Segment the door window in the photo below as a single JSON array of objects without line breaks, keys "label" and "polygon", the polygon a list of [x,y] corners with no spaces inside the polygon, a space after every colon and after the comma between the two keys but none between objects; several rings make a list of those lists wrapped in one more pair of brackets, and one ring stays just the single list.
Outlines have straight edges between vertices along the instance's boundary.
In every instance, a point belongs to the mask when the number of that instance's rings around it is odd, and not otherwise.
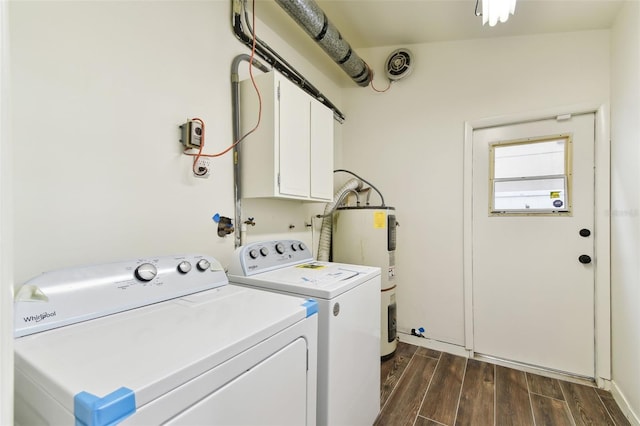
[{"label": "door window", "polygon": [[494,215],[515,214],[548,214],[565,215],[571,213],[571,135],[559,135],[551,137],[494,143],[490,145],[490,213]]}]

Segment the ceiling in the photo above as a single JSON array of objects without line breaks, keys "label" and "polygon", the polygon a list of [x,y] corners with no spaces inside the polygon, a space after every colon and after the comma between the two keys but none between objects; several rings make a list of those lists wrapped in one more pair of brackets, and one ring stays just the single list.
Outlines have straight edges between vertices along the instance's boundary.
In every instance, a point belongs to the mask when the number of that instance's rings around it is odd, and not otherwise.
[{"label": "ceiling", "polygon": [[[481,17],[475,16],[476,0],[316,0],[329,19],[338,29],[344,38],[354,49],[387,46],[402,46],[421,43],[510,36],[579,31],[610,28],[623,2],[619,0],[517,0],[515,14],[505,23],[498,23],[495,27],[483,26]],[[298,50],[313,56],[322,51],[317,47],[309,47],[315,44],[273,0],[256,0],[256,15]]]}]

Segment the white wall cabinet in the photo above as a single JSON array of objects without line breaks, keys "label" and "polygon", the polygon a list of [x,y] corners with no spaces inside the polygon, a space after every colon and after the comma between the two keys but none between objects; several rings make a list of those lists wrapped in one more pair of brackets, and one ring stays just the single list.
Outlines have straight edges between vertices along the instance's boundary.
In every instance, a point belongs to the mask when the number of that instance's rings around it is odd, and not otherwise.
[{"label": "white wall cabinet", "polygon": [[[241,143],[241,189],[243,198],[283,198],[316,201],[331,201],[333,194],[333,112],[311,97],[289,80],[274,71],[254,77],[262,98],[262,116],[259,128]],[[257,121],[259,103],[251,79],[240,82],[240,110],[242,135],[254,127]]]}]

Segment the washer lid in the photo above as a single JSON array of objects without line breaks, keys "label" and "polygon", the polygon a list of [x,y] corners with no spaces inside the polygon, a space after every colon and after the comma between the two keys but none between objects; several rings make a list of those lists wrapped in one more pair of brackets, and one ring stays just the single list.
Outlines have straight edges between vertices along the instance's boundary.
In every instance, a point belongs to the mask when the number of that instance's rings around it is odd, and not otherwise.
[{"label": "washer lid", "polygon": [[15,369],[42,389],[73,415],[75,397],[85,392],[108,403],[122,392],[125,404],[129,401],[126,389],[134,394],[135,407],[139,408],[200,375],[311,315],[317,310],[317,303],[301,298],[230,285],[226,285],[196,294],[15,339]]},{"label": "washer lid", "polygon": [[247,277],[228,274],[231,282],[260,287],[301,295],[325,299],[331,299],[375,277],[380,275],[380,268],[366,266],[316,261],[312,261],[282,268]]}]

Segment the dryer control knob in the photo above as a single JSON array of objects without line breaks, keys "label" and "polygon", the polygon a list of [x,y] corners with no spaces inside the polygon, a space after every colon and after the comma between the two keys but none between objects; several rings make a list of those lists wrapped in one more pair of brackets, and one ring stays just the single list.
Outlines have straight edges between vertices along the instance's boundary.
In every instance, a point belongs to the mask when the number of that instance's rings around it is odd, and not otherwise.
[{"label": "dryer control knob", "polygon": [[304,251],[305,249],[305,245],[303,243],[299,243],[298,246],[299,250]]},{"label": "dryer control knob", "polygon": [[280,243],[277,243],[275,247],[276,250],[278,254],[283,254],[285,250],[285,248],[284,244]]},{"label": "dryer control knob", "polygon": [[265,247],[262,247],[260,250],[260,254],[264,257],[265,257],[269,254],[269,250]]},{"label": "dryer control knob", "polygon": [[249,257],[250,255],[251,259],[256,259],[259,255],[258,250],[254,249],[251,249],[249,252]]},{"label": "dryer control knob", "polygon": [[197,269],[201,271],[205,271],[209,269],[210,267],[211,266],[209,261],[205,259],[202,259],[197,262]]},{"label": "dryer control knob", "polygon": [[177,269],[180,273],[186,274],[186,273],[190,272],[190,271],[192,267],[191,263],[187,261],[183,261],[178,264]]},{"label": "dryer control knob", "polygon": [[135,269],[135,277],[140,280],[147,282],[153,280],[157,275],[157,270],[156,266],[150,263],[144,263],[140,265]]}]

